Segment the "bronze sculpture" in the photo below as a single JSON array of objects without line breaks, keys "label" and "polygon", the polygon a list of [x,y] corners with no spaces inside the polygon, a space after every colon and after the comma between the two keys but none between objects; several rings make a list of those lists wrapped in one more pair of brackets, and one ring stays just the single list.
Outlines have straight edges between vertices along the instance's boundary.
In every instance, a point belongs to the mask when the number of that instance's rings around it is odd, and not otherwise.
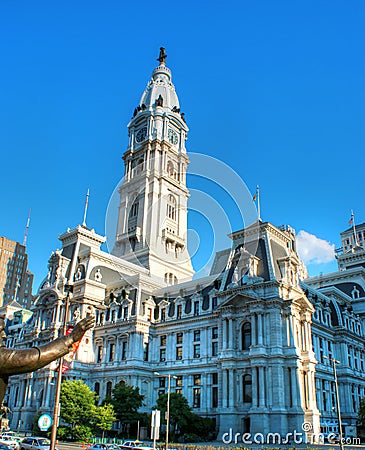
[{"label": "bronze sculpture", "polygon": [[72,344],[80,340],[86,331],[93,327],[95,319],[93,316],[88,316],[77,323],[74,329],[69,335],[61,337],[45,345],[22,350],[9,349],[5,347],[4,339],[6,339],[4,317],[0,317],[0,405],[2,404],[5,394],[8,382],[8,377],[17,374],[32,372],[69,353],[72,349]]}]

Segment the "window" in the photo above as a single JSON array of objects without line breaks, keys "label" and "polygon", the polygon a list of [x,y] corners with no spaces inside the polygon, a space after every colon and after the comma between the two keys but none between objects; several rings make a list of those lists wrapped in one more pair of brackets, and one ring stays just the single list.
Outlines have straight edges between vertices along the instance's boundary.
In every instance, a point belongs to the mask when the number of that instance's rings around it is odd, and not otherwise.
[{"label": "window", "polygon": [[144,346],[143,359],[144,361],[148,361],[149,355],[149,344],[147,341],[145,344],[144,342]]},{"label": "window", "polygon": [[196,358],[200,358],[200,344],[195,344],[194,347],[194,356],[192,357]]},{"label": "window", "polygon": [[177,333],[176,338],[177,345],[178,344],[182,344],[183,342],[183,333],[179,332],[181,333]]},{"label": "window", "polygon": [[165,361],[166,359],[166,350],[165,348],[161,348],[160,351],[160,361]]},{"label": "window", "polygon": [[193,407],[196,408],[200,408],[200,388],[193,388]]},{"label": "window", "polygon": [[102,359],[102,347],[100,344],[97,348],[97,363],[101,363]]},{"label": "window", "polygon": [[201,376],[200,374],[196,374],[193,376],[194,380],[194,385],[201,385]]},{"label": "window", "polygon": [[100,392],[100,383],[98,382],[96,382],[94,386],[94,390],[97,395],[99,396]]},{"label": "window", "polygon": [[183,380],[182,376],[177,376],[176,381],[176,386],[177,386],[181,387],[183,384]]},{"label": "window", "polygon": [[136,198],[133,203],[130,210],[129,215],[129,217],[130,219],[135,218],[138,216],[139,204],[138,198]]},{"label": "window", "polygon": [[167,336],[165,335],[161,335],[160,338],[160,346],[166,346],[166,344]]},{"label": "window", "polygon": [[175,221],[176,221],[176,200],[174,196],[170,194],[168,197],[167,202],[167,217]]},{"label": "window", "polygon": [[212,309],[215,310],[216,310],[218,305],[217,298],[218,297],[213,297],[212,300]]},{"label": "window", "polygon": [[212,389],[212,408],[217,408],[218,406],[218,388],[217,386],[213,386]]},{"label": "window", "polygon": [[212,327],[212,339],[218,339],[218,327],[214,327],[213,329]]},{"label": "window", "polygon": [[106,387],[106,397],[111,397],[112,391],[112,382],[108,381],[110,382],[107,382]]},{"label": "window", "polygon": [[164,278],[165,283],[170,286],[177,284],[178,281],[176,276],[172,273],[165,273]]},{"label": "window", "polygon": [[115,352],[115,345],[114,343],[110,343],[109,352],[109,361],[113,361],[114,360]]},{"label": "window", "polygon": [[212,344],[212,356],[217,356],[218,354],[218,341],[213,341]]},{"label": "window", "polygon": [[199,315],[199,301],[195,301],[194,304],[194,315]]},{"label": "window", "polygon": [[127,347],[127,343],[126,341],[122,341],[122,360],[125,360],[126,358]]},{"label": "window", "polygon": [[177,360],[181,360],[182,358],[183,352],[183,348],[181,346],[177,346],[179,347],[176,347],[176,358]]},{"label": "window", "polygon": [[159,387],[161,388],[165,388],[166,386],[166,378],[164,377],[160,377],[159,380]]},{"label": "window", "polygon": [[166,308],[162,308],[161,311],[161,321],[165,321],[166,319]]},{"label": "window", "polygon": [[249,322],[245,322],[242,326],[242,350],[248,350],[251,345],[251,325]]},{"label": "window", "polygon": [[196,342],[200,341],[200,330],[195,330],[194,333],[194,342]]},{"label": "window", "polygon": [[177,306],[177,317],[179,320],[182,316],[182,305],[180,304],[178,305]]},{"label": "window", "polygon": [[252,401],[252,379],[251,375],[248,374],[243,376],[243,402],[246,403],[251,403]]}]

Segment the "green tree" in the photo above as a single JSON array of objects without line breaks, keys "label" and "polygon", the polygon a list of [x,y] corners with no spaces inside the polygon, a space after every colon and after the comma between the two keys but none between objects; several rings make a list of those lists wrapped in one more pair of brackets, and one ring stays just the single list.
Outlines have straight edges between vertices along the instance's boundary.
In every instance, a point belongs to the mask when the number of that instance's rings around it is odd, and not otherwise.
[{"label": "green tree", "polygon": [[105,431],[107,431],[111,429],[113,423],[116,419],[115,411],[114,410],[114,406],[111,404],[106,404],[97,408],[96,428],[100,430],[102,432],[102,436],[104,439],[104,435]]},{"label": "green tree", "polygon": [[71,381],[67,380],[62,383],[61,388],[60,400],[61,406],[61,420],[69,424],[73,430],[77,426],[84,426],[92,428],[95,425],[97,394],[90,389],[87,385],[80,380]]},{"label": "green tree", "polygon": [[[208,440],[212,440],[216,438],[215,423],[212,419],[202,417],[192,412],[187,400],[183,395],[176,393],[170,393],[170,412],[169,416],[170,426],[170,432],[171,440],[176,440],[178,436],[184,435],[187,441]],[[161,412],[161,418],[165,417],[167,406],[167,394],[161,394],[157,400],[157,407]]]},{"label": "green tree", "polygon": [[144,395],[139,393],[139,388],[130,386],[123,382],[119,382],[112,391],[112,398],[105,400],[111,403],[114,407],[116,417],[123,424],[123,431],[128,434],[133,424],[136,428],[138,420],[143,420],[144,416],[137,411],[143,404]]},{"label": "green tree", "polygon": [[[191,417],[191,408],[188,403],[187,399],[183,395],[176,393],[170,393],[170,410],[169,419],[170,425],[169,429],[172,440],[176,439],[177,434],[181,434],[188,429]],[[163,394],[158,397],[157,402],[157,407],[161,412],[161,419],[165,417],[166,412],[167,408],[167,394]]]}]

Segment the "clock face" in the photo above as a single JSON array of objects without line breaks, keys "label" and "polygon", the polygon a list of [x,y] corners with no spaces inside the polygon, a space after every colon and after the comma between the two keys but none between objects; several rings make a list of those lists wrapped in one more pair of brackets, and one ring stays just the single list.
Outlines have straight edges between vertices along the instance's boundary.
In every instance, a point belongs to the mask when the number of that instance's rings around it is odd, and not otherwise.
[{"label": "clock face", "polygon": [[178,143],[178,136],[176,132],[170,128],[168,130],[168,138],[169,142],[175,145]]},{"label": "clock face", "polygon": [[136,134],[135,139],[137,143],[138,143],[142,142],[145,138],[147,134],[147,127],[142,127],[144,128],[139,129]]}]

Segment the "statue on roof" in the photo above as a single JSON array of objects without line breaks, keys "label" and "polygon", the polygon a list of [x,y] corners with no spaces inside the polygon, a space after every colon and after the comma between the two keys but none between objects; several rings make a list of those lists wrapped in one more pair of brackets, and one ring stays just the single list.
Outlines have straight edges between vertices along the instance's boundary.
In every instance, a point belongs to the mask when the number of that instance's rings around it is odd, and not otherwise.
[{"label": "statue on roof", "polygon": [[165,65],[166,63],[167,53],[166,55],[165,49],[164,47],[160,47],[159,59],[158,57],[157,61],[159,61],[161,65]]}]

